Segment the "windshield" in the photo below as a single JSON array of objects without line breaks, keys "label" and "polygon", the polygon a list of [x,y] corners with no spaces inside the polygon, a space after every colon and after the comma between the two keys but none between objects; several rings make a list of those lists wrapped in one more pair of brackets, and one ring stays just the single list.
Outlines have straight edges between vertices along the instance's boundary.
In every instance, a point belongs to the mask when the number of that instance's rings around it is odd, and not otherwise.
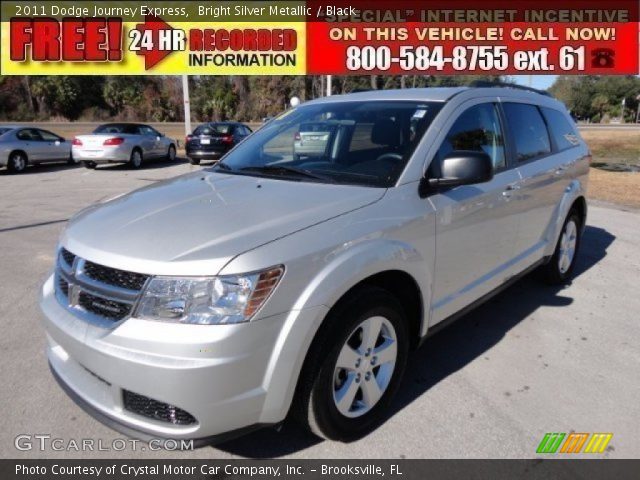
[{"label": "windshield", "polygon": [[129,134],[139,134],[139,128],[137,125],[129,124],[105,124],[107,125],[102,125],[96,128],[93,133],[99,134],[102,133]]},{"label": "windshield", "polygon": [[12,130],[12,128],[2,127],[0,127],[0,135],[2,135]]},{"label": "windshield", "polygon": [[303,106],[287,111],[258,130],[233,150],[213,170],[248,175],[266,176],[299,181],[313,181],[382,187],[389,187],[395,184],[416,147],[442,105],[442,103],[406,101],[372,101],[366,102],[337,102]]}]

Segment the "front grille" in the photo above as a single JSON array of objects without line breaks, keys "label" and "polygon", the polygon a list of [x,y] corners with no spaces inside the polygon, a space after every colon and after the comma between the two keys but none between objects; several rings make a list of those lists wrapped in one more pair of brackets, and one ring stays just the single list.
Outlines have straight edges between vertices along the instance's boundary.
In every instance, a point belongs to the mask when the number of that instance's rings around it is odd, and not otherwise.
[{"label": "front grille", "polygon": [[69,284],[64,278],[60,277],[58,279],[58,285],[59,289],[64,295],[64,296],[68,297],[69,291]]},{"label": "front grille", "polygon": [[121,320],[130,313],[131,305],[93,295],[84,291],[79,293],[78,301],[78,305],[87,311],[114,320]]},{"label": "front grille", "polygon": [[106,284],[131,290],[141,290],[149,276],[145,275],[116,269],[107,267],[86,261],[84,265],[84,274],[90,278]]},{"label": "front grille", "polygon": [[133,413],[156,420],[177,425],[190,425],[196,423],[196,419],[189,413],[181,409],[176,407],[127,390],[123,390],[123,401],[125,409]]},{"label": "front grille", "polygon": [[65,262],[69,267],[73,266],[73,263],[76,257],[77,256],[63,248],[60,253]]},{"label": "front grille", "polygon": [[126,271],[108,267],[91,262],[77,256],[64,248],[59,253],[55,285],[58,301],[64,306],[78,315],[90,321],[100,321],[100,317],[109,322],[104,326],[123,320],[132,314],[132,310],[149,275]]}]

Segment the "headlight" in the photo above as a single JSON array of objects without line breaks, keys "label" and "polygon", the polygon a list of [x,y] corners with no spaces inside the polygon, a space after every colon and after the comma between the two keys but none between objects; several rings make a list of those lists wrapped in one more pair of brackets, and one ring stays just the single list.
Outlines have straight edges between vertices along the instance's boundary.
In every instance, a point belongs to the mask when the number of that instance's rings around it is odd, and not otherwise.
[{"label": "headlight", "polygon": [[180,323],[208,325],[217,324],[233,324],[249,321],[264,303],[276,287],[284,271],[282,265],[260,272],[235,276],[205,277],[153,277],[145,289],[136,311],[136,318],[168,321]]}]

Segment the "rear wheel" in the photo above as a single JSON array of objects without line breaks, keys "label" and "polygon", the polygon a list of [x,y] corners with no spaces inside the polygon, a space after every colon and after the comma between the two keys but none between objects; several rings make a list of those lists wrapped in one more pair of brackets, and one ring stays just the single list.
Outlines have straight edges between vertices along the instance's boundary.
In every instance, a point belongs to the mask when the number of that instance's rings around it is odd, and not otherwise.
[{"label": "rear wheel", "polygon": [[360,290],[328,317],[325,325],[313,345],[305,364],[297,392],[294,416],[316,434],[324,438],[346,441],[356,440],[373,429],[383,420],[401,381],[407,359],[409,347],[405,316],[402,308],[395,297],[385,290],[375,287],[368,287]]},{"label": "rear wheel", "polygon": [[543,277],[546,282],[553,285],[564,284],[571,278],[575,266],[577,254],[580,246],[582,227],[580,217],[576,211],[572,210],[568,215],[564,224],[553,255],[549,262],[543,266],[542,271]]},{"label": "rear wheel", "polygon": [[138,169],[141,167],[143,159],[142,154],[142,152],[137,148],[132,151],[129,163],[130,168],[134,169]]},{"label": "rear wheel", "polygon": [[89,161],[82,161],[83,166],[88,169],[96,169],[97,165],[95,162]]},{"label": "rear wheel", "polygon": [[67,162],[68,165],[76,165],[78,163],[73,157],[72,153],[70,153]]},{"label": "rear wheel", "polygon": [[166,159],[172,162],[175,161],[176,157],[176,149],[174,145],[170,145],[168,151]]},{"label": "rear wheel", "polygon": [[200,161],[202,160],[195,158],[189,158],[189,161],[191,165],[200,165]]},{"label": "rear wheel", "polygon": [[8,162],[7,167],[10,172],[15,173],[19,173],[23,172],[26,168],[28,163],[28,159],[26,155],[22,152],[13,152],[10,156]]}]

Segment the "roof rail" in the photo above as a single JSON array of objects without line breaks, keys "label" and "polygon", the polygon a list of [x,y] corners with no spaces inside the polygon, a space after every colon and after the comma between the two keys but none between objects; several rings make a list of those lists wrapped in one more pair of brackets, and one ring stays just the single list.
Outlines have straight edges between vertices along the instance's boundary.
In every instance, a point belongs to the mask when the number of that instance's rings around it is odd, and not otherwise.
[{"label": "roof rail", "polygon": [[495,87],[510,88],[528,91],[549,97],[554,97],[548,91],[536,89],[534,88],[511,83],[502,82],[498,82],[479,80],[477,80],[470,83],[468,87],[475,88],[488,88]]}]

